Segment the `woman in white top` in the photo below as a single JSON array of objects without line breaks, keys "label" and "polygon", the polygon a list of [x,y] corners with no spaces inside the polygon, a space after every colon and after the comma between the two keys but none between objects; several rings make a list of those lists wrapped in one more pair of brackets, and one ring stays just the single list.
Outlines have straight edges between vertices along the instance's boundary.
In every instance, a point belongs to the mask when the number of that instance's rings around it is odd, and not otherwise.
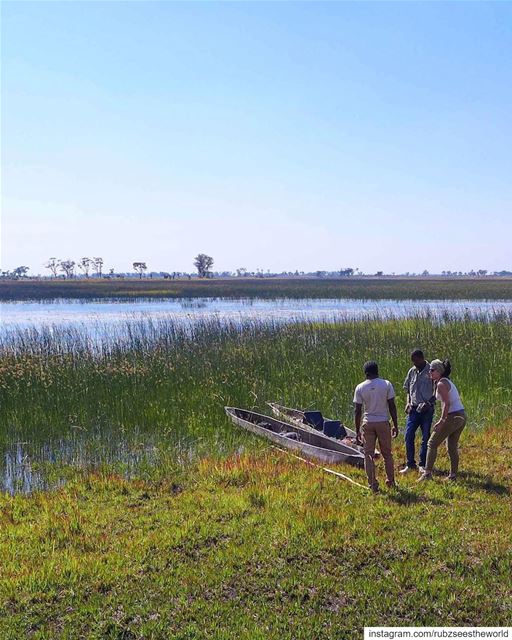
[{"label": "woman in white top", "polygon": [[435,384],[436,390],[436,398],[441,401],[442,411],[441,416],[434,426],[428,444],[425,471],[418,481],[423,481],[431,479],[439,445],[446,439],[448,453],[450,460],[450,469],[449,480],[455,480],[457,475],[459,459],[458,444],[460,437],[466,423],[466,414],[457,389],[454,383],[450,380],[451,366],[448,360],[443,361],[436,359],[430,363],[430,375]]}]

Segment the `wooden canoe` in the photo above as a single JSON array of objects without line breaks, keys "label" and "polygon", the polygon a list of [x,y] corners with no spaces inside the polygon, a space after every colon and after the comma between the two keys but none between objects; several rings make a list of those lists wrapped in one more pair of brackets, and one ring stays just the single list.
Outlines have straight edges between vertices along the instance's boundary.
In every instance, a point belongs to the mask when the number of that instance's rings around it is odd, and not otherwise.
[{"label": "wooden canoe", "polygon": [[[317,431],[312,427],[304,422],[304,410],[289,408],[276,403],[269,402],[268,404],[275,416],[284,418],[294,424],[297,424],[304,427]],[[348,438],[356,439],[356,432],[344,425]]]},{"label": "wooden canoe", "polygon": [[[311,426],[305,423],[304,418],[304,410],[297,409],[286,407],[277,403],[273,403],[269,402],[268,405],[276,417],[284,419],[294,425],[309,429],[317,433],[319,432]],[[354,450],[364,456],[363,447],[355,443],[356,437],[356,432],[344,425],[347,435],[345,439],[341,441],[346,446]],[[381,456],[377,448],[375,451],[376,456]],[[340,441],[332,438],[329,438],[339,442]]]},{"label": "wooden canoe", "polygon": [[269,416],[242,409],[231,407],[225,407],[226,413],[235,424],[251,432],[270,440],[280,447],[294,451],[306,457],[330,464],[345,462],[361,467],[364,465],[364,456],[354,448],[344,444],[339,440],[326,436],[321,432],[315,430],[305,425],[298,425],[285,422]]}]

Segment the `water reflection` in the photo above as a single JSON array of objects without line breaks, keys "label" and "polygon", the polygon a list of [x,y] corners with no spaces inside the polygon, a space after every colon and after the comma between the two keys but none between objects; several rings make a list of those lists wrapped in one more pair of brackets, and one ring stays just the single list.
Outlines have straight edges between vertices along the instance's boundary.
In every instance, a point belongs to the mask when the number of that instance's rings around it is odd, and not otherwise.
[{"label": "water reflection", "polygon": [[[13,494],[21,493],[25,494],[38,490],[44,490],[61,486],[65,480],[67,466],[77,469],[98,468],[105,466],[115,468],[125,476],[130,477],[140,473],[144,466],[155,466],[161,459],[163,453],[169,453],[156,445],[153,438],[147,434],[139,438],[131,438],[114,437],[109,433],[92,437],[85,435],[80,437],[51,439],[41,442],[14,442],[4,446],[4,464],[0,466],[0,490]],[[175,447],[172,459],[179,465],[190,463],[194,455],[194,449],[183,444]]]},{"label": "water reflection", "polygon": [[477,300],[413,300],[307,299],[249,299],[197,298],[193,299],[145,299],[126,302],[110,300],[92,301],[76,300],[0,302],[0,337],[13,329],[32,328],[55,325],[76,328],[87,327],[93,337],[104,338],[115,331],[117,338],[126,333],[130,324],[142,320],[170,320],[186,325],[211,319],[222,322],[270,321],[280,323],[308,320],[338,321],[346,319],[359,319],[370,315],[383,318],[392,317],[405,317],[422,314],[437,318],[449,313],[453,317],[492,315],[501,312],[512,312],[512,300],[485,301]]},{"label": "water reflection", "polygon": [[185,437],[181,434],[170,435],[166,433],[132,432],[128,433],[112,428],[92,433],[85,431],[65,437],[40,438],[36,434],[32,441],[14,441],[1,444],[2,456],[0,460],[0,491],[12,494],[27,494],[35,491],[53,489],[63,485],[71,469],[96,469],[107,468],[129,478],[151,473],[158,467],[167,468],[185,467],[198,458],[215,453],[222,456],[234,452],[241,453],[245,448],[244,441],[247,435],[230,429],[228,438],[222,430],[205,438]]},{"label": "water reflection", "polygon": [[31,461],[24,448],[28,443],[17,442],[4,452],[4,467],[0,483],[0,489],[11,494],[20,493],[25,494],[40,488],[45,488],[45,484],[42,474],[33,471]]}]

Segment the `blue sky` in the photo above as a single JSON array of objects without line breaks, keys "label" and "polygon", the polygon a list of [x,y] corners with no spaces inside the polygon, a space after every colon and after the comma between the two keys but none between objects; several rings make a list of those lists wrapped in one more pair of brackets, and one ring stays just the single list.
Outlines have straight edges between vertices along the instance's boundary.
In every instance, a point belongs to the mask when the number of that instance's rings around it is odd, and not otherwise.
[{"label": "blue sky", "polygon": [[1,268],[25,264],[38,273],[49,256],[78,259],[84,256],[104,256],[106,266],[125,271],[139,259],[155,270],[192,270],[193,257],[201,251],[214,256],[216,269],[315,270],[353,266],[368,272],[400,272],[512,268],[512,3],[262,2],[37,2],[3,2],[2,15],[2,171]]}]

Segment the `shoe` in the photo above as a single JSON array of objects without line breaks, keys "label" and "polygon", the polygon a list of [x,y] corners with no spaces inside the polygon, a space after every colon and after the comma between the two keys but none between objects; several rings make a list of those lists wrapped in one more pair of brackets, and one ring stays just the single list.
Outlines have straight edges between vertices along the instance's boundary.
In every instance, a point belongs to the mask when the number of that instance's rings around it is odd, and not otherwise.
[{"label": "shoe", "polygon": [[455,482],[457,479],[456,475],[449,474],[444,480],[446,482]]},{"label": "shoe", "polygon": [[372,492],[372,493],[376,494],[380,493],[380,489],[378,485],[374,485],[369,487]]},{"label": "shoe", "polygon": [[416,471],[417,469],[417,467],[413,467],[406,465],[406,466],[398,472],[401,474],[406,474],[412,471]]},{"label": "shoe", "polygon": [[432,480],[432,475],[431,473],[423,472],[420,476],[417,482],[421,482],[428,481]]},{"label": "shoe", "polygon": [[386,482],[387,487],[390,489],[392,489],[397,490],[399,487],[399,485],[395,482],[390,483]]},{"label": "shoe", "polygon": [[420,465],[418,468],[418,472],[421,474],[423,474],[425,471],[425,467]]}]

